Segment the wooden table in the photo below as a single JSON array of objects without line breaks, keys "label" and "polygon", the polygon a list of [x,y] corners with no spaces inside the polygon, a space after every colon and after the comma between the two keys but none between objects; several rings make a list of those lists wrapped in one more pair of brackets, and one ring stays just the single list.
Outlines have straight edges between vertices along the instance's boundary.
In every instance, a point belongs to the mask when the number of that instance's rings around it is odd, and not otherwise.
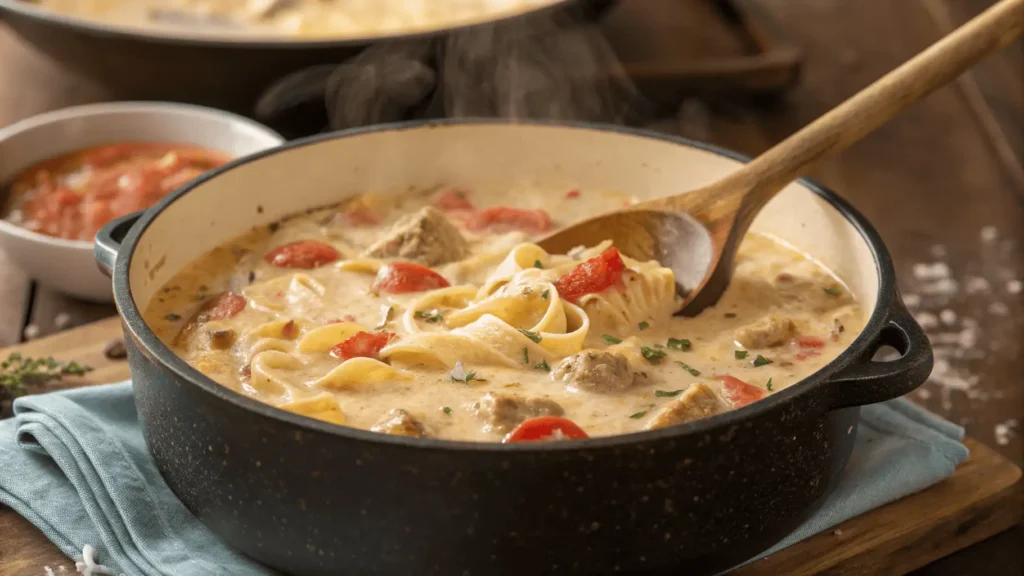
[{"label": "wooden table", "polygon": [[[966,427],[971,435],[1020,465],[1022,461],[1021,423],[1014,432],[1011,421],[1022,417],[1022,362],[1017,359],[1024,336],[1024,295],[1012,292],[1024,275],[1024,56],[1020,42],[976,68],[953,86],[942,90],[839,157],[822,165],[812,176],[846,196],[875,223],[896,259],[899,281],[905,294],[921,301],[917,314],[930,325],[946,364],[914,397],[923,405]],[[752,154],[762,151],[867,84],[990,4],[989,0],[925,0],[893,2],[887,0],[764,0],[760,1],[782,24],[807,55],[801,84],[782,100],[754,102],[725,97],[684,103],[678,119],[662,121],[659,127]],[[0,25],[0,126],[44,110],[105,98],[102,90],[65,74],[18,41]],[[16,343],[28,332],[41,336],[115,313],[112,307],[76,302],[30,281],[0,255],[0,347]],[[921,570],[920,574],[1020,574],[1024,569],[1020,544],[1024,531],[1020,527]],[[953,292],[936,290],[937,262],[944,263],[960,287]]]}]

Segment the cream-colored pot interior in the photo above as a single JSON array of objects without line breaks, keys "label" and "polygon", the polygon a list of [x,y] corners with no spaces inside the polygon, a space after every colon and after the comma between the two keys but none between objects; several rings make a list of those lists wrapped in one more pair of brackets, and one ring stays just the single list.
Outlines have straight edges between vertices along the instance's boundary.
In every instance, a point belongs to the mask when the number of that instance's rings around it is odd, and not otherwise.
[{"label": "cream-colored pot interior", "polygon": [[[140,236],[130,270],[130,286],[136,305],[143,311],[156,291],[176,272],[201,254],[258,224],[264,224],[305,209],[330,204],[357,193],[389,191],[440,184],[452,184],[473,188],[535,183],[571,188],[617,190],[645,200],[703,186],[734,170],[739,162],[709,151],[660,138],[592,127],[469,123],[386,129],[326,139],[276,151],[228,170],[200,184],[167,207]],[[792,184],[769,203],[752,226],[755,230],[774,235],[824,263],[847,284],[867,312],[874,308],[880,282],[874,254],[860,232],[841,212],[804,185]],[[564,221],[570,217],[560,214],[553,216]]]}]

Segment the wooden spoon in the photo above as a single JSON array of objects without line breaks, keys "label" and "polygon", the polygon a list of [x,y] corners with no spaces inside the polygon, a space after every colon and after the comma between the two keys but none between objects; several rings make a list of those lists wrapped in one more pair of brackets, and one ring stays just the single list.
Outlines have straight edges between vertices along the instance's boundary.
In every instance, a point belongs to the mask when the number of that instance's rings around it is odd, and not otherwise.
[{"label": "wooden spoon", "polygon": [[538,243],[550,253],[564,253],[579,245],[593,246],[609,238],[622,253],[640,260],[655,259],[674,271],[683,315],[692,316],[716,303],[730,281],[736,249],[760,209],[781,190],[823,157],[842,151],[925,96],[948,83],[989,54],[1015,41],[1024,29],[1024,0],[1003,0],[823,116],[731,174],[706,187],[634,205],[628,210],[597,216],[558,231]]}]

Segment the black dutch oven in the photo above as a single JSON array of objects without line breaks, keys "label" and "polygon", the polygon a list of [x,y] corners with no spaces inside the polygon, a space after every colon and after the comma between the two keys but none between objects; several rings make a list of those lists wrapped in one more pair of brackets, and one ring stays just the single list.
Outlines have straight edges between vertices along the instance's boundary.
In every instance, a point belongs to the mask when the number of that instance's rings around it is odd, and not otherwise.
[{"label": "black dutch oven", "polygon": [[[266,565],[296,575],[377,574],[507,574],[644,572],[705,575],[743,562],[785,537],[818,507],[842,472],[852,450],[861,406],[905,395],[924,381],[931,370],[932,354],[924,334],[900,302],[889,254],[872,226],[841,197],[807,180],[791,184],[763,210],[753,228],[776,236],[821,260],[846,282],[869,316],[863,333],[834,362],[800,382],[746,408],[671,428],[574,442],[506,445],[395,437],[320,422],[261,404],[216,384],[173,354],[150,330],[140,313],[170,275],[205,251],[257,225],[368,190],[394,190],[443,182],[469,186],[530,180],[629,192],[643,198],[699,187],[735,168],[745,158],[710,146],[648,132],[583,124],[503,124],[490,121],[447,121],[378,127],[331,134],[299,141],[237,161],[172,194],[148,212],[112,223],[98,236],[97,259],[112,274],[116,302],[123,319],[136,400],[148,446],[163,477],[188,508],[226,542]],[[871,357],[884,344],[902,353],[895,362],[874,362]]]}]

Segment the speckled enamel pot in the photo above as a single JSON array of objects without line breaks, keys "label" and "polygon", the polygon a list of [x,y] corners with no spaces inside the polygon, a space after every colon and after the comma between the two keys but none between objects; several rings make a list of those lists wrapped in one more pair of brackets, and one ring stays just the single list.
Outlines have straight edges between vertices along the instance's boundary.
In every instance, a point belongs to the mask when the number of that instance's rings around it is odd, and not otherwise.
[{"label": "speckled enamel pot", "polygon": [[[231,545],[269,566],[298,575],[375,574],[516,574],[669,571],[675,574],[707,574],[742,562],[786,536],[817,507],[843,470],[852,449],[860,406],[904,395],[926,379],[933,359],[927,341],[898,298],[890,257],[874,229],[840,197],[808,181],[793,183],[768,205],[754,225],[821,259],[842,278],[871,314],[864,333],[830,365],[795,385],[743,409],[668,429],[574,442],[506,445],[392,437],[324,423],[272,408],[221,387],[176,357],[147,327],[139,313],[169,276],[205,251],[255,226],[365,190],[391,190],[443,182],[474,186],[530,180],[588,188],[615,189],[646,198],[699,187],[735,168],[741,156],[696,143],[647,132],[591,125],[505,124],[486,121],[450,121],[378,127],[311,138],[239,160],[175,193],[139,218],[112,223],[101,235],[96,254],[102,267],[113,268],[115,300],[123,317],[136,398],[150,451],[169,486],[202,521]],[[874,352],[885,343],[903,354],[892,363],[871,362]]]}]

